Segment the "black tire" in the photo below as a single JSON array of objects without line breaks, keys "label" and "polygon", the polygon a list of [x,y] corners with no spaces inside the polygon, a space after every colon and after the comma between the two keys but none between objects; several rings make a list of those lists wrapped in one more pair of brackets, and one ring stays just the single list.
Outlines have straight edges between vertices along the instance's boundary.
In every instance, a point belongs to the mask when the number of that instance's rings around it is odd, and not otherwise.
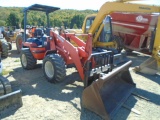
[{"label": "black tire", "polygon": [[112,39],[115,43],[116,41],[116,48],[118,51],[120,53],[124,47],[123,40],[120,36],[118,36],[114,35]]},{"label": "black tire", "polygon": [[11,86],[11,85],[8,79],[0,75],[0,96],[6,94],[10,93],[12,91]]},{"label": "black tire", "polygon": [[8,50],[12,50],[12,43],[10,42],[8,42]]},{"label": "black tire", "polygon": [[48,55],[44,58],[43,63],[43,71],[45,76],[49,82],[54,83],[60,82],[63,81],[66,75],[66,72],[65,63],[63,59],[60,55],[56,54],[52,54]]},{"label": "black tire", "polygon": [[21,51],[23,38],[22,34],[18,34],[20,35],[17,35],[16,40],[16,44],[17,52],[20,53]]},{"label": "black tire", "polygon": [[21,50],[20,61],[21,59],[21,64],[23,68],[28,70],[33,69],[35,68],[37,61],[33,56],[31,52],[30,53],[30,49],[26,48],[26,49]]},{"label": "black tire", "polygon": [[4,38],[2,41],[1,39],[2,47],[2,52],[1,56],[4,58],[7,58],[8,56],[8,44],[6,40]]}]

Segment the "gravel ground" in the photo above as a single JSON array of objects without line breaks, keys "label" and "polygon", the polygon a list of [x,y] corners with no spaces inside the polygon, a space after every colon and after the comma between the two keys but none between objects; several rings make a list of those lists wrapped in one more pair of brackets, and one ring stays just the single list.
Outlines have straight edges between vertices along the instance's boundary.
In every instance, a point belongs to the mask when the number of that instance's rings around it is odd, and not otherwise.
[{"label": "gravel ground", "polygon": [[[23,106],[17,109],[7,110],[0,112],[0,119],[5,120],[19,120],[23,119],[30,120],[38,120],[36,119],[43,120],[101,120],[102,118],[92,112],[81,107],[81,97],[83,89],[83,84],[78,74],[74,68],[67,68],[67,75],[66,79],[62,83],[54,84],[49,83],[45,78],[42,71],[42,66],[41,61],[38,61],[37,68],[33,70],[26,70],[22,69],[20,62],[19,55],[15,50],[15,43],[13,43],[13,49],[10,53],[9,57],[2,60],[3,65],[5,70],[10,70],[9,74],[4,76],[9,79],[11,83],[13,90],[20,89],[22,90],[22,95]],[[133,53],[128,55],[129,59],[133,61],[132,65],[130,68],[130,72],[134,82],[136,83],[136,88],[133,92],[139,95],[145,97],[145,100],[132,94],[124,104],[140,112],[140,114],[138,114],[125,108],[126,107],[121,107],[112,120],[156,120],[160,119],[160,75],[154,75],[154,76],[136,73],[132,70],[133,67],[138,65],[149,57],[142,54]]]}]

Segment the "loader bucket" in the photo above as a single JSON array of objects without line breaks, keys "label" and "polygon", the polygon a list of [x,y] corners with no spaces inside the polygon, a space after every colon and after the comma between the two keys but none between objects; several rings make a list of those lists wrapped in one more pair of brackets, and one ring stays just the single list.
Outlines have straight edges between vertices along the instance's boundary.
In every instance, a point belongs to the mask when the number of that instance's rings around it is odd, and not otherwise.
[{"label": "loader bucket", "polygon": [[153,75],[157,73],[158,71],[158,67],[156,59],[155,59],[152,57],[148,59],[147,60],[140,64],[140,66],[136,66],[134,69],[135,71],[140,72],[146,74]]},{"label": "loader bucket", "polygon": [[20,90],[12,91],[11,85],[8,79],[0,75],[0,112],[6,109],[14,110],[12,109],[18,108],[22,106],[22,91]]},{"label": "loader bucket", "polygon": [[130,64],[131,66],[132,61],[128,61],[128,62],[117,68],[107,74],[104,75],[95,81],[89,86],[85,88],[82,94],[82,106],[96,113],[104,119],[110,119],[114,116],[117,111],[129,96],[134,89],[135,88],[135,84],[134,84],[131,76],[129,70]]}]

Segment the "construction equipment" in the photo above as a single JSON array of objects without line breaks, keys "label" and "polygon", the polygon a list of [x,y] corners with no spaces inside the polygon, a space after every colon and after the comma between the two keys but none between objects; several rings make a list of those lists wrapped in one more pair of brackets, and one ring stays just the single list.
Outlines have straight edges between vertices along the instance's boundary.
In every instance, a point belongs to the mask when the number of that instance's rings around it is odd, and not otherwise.
[{"label": "construction equipment", "polygon": [[[92,47],[93,35],[91,34],[82,34],[87,38],[86,42],[77,37],[74,33],[63,33],[60,35],[55,32],[49,28],[49,13],[59,9],[58,7],[53,7],[36,4],[28,7],[24,9],[24,25],[26,26],[27,17],[26,16],[29,10],[34,10],[46,12],[47,18],[47,25],[48,27],[46,31],[46,36],[42,30],[43,29],[36,28],[34,32],[34,37],[26,39],[26,34],[24,34],[24,39],[20,57],[22,67],[27,70],[35,68],[37,60],[43,60],[43,71],[45,76],[49,82],[55,83],[63,81],[66,75],[66,66],[74,64],[84,84],[83,100],[83,106],[86,107],[89,105],[90,108],[93,108],[90,105],[84,102],[85,101],[91,102],[86,95],[86,94],[90,95],[95,94],[95,96],[99,97],[99,90],[103,90],[101,92],[103,96],[97,99],[103,99],[104,95],[105,98],[107,93],[108,100],[107,104],[111,104],[112,110],[118,109],[128,97],[135,86],[128,70],[130,65],[131,65],[131,61],[127,62],[122,66],[112,71],[113,67],[113,63],[115,58],[114,54],[112,50],[107,50],[100,47]],[[69,39],[72,39],[77,45],[77,47],[73,46]],[[112,103],[110,98],[111,98],[118,102],[118,107],[117,104]],[[99,85],[98,89],[93,86],[98,83]],[[97,110],[100,106],[95,103]],[[102,101],[98,101],[98,103],[103,105]],[[115,94],[118,98],[112,98]],[[93,98],[91,101],[94,101],[95,97],[91,97]],[[27,28],[24,27],[24,31],[25,32]],[[102,111],[107,112],[106,115],[110,111]],[[89,88],[92,87],[94,91]],[[112,94],[108,94],[111,92]],[[90,94],[87,93],[90,92]]]},{"label": "construction equipment", "polygon": [[12,42],[15,41],[15,40],[17,33],[15,30],[16,30],[16,27],[14,26],[10,26],[6,27],[3,27],[3,35],[8,44],[8,50],[12,50]]},{"label": "construction equipment", "polygon": [[[154,42],[151,37],[152,37],[152,35],[155,31],[158,19],[159,14],[155,13],[150,14],[140,13],[135,13],[119,12],[115,12],[111,14],[112,19],[113,33],[113,34],[122,38],[123,39],[123,43],[124,47],[127,51],[136,51],[141,52],[146,54],[150,54],[152,53],[151,42]],[[152,46],[153,48],[153,45]]]},{"label": "construction equipment", "polygon": [[[21,29],[17,34],[15,41],[16,43],[17,52],[20,53],[21,52],[22,44],[24,37],[24,30]],[[28,38],[31,37],[31,33],[27,32],[29,33],[26,33],[26,37]],[[30,26],[27,26],[27,29],[28,31],[31,30]]]},{"label": "construction equipment", "polygon": [[[112,19],[111,24],[112,22],[112,29],[113,33],[112,34],[120,39],[121,39],[121,48],[123,48],[129,52],[130,51],[136,51],[151,55],[152,50],[150,43],[151,44],[150,40],[151,42],[152,33],[154,36],[155,32],[156,26],[158,19],[159,14],[154,13],[150,14],[140,13],[119,12],[114,12],[110,14],[110,15]],[[87,19],[87,21],[93,22],[96,16],[96,14],[94,14],[86,16],[86,20],[83,22],[85,23]],[[80,31],[87,31],[83,26],[83,30]],[[77,31],[76,29],[75,32]],[[151,46],[153,47],[153,45]]]},{"label": "construction equipment", "polygon": [[0,49],[1,55],[3,58],[7,58],[8,56],[8,52],[9,48],[8,47],[8,43],[6,39],[5,38],[5,32],[3,27],[0,27]]},{"label": "construction equipment", "polygon": [[[114,75],[113,73],[109,73],[107,77],[107,74],[106,77],[101,77],[103,78],[102,80],[100,79],[95,82],[95,85],[93,81],[93,83],[83,91],[82,98],[82,106],[96,113],[105,119],[111,119],[114,115],[119,105],[123,104],[124,99],[119,98],[128,94],[126,92],[125,95],[121,94],[124,92],[118,92],[119,90],[115,91],[114,87],[117,88],[113,84],[108,81],[103,81],[111,78],[114,82],[114,79],[116,79],[116,77],[122,77],[122,80],[128,80],[120,75]],[[94,34],[93,42],[93,46],[97,47],[100,46],[108,47],[109,46],[114,47],[116,43],[112,41],[108,41],[108,40],[111,36],[107,31],[108,28],[112,28],[107,25],[103,24],[103,20],[104,20],[106,16],[111,14],[114,12],[119,12],[140,13],[144,13],[148,14],[153,13],[159,13],[160,9],[159,7],[140,4],[135,4],[127,3],[120,1],[122,2],[107,2],[103,4],[95,18],[91,17],[90,18],[85,20],[86,21],[82,28],[82,29],[85,33],[89,33]],[[160,48],[160,43],[158,39],[160,38],[159,34],[160,22],[160,16],[158,16],[157,28],[155,32],[155,39],[153,39],[154,43],[152,43],[153,47],[152,54],[152,58],[148,60],[149,61],[144,63],[146,64],[141,64],[139,68],[140,72],[152,73],[156,73],[155,71],[151,69],[155,63],[158,64],[158,70],[160,67],[160,52],[159,54]],[[99,41],[100,36],[101,37],[106,38],[107,42]],[[146,72],[141,70],[146,70],[146,68],[150,68],[150,69]],[[125,87],[127,90],[128,86],[130,89],[129,85]],[[106,85],[108,85],[111,87],[106,87]],[[117,71],[118,74],[121,71]],[[126,77],[130,79],[130,76]],[[84,31],[83,29],[84,27],[85,29]],[[104,31],[104,35],[102,31]],[[153,68],[156,69],[157,72],[157,68]],[[116,83],[118,84],[118,80]],[[117,78],[118,79],[120,80],[120,78]],[[124,76],[126,76],[125,73]],[[112,74],[113,75],[113,79],[112,76]],[[121,101],[121,103],[118,102]]]},{"label": "construction equipment", "polygon": [[[4,110],[8,109],[12,110],[18,108],[22,106],[22,100],[21,95],[22,97],[22,91],[20,89],[15,91],[13,91],[10,83],[8,79],[2,76],[2,75],[0,75],[0,107],[0,111],[4,111]],[[2,66],[1,59],[1,55],[0,57],[0,74],[1,74],[2,74],[3,69]]]},{"label": "construction equipment", "polygon": [[[83,33],[90,33],[94,34],[93,45],[93,46],[98,47],[108,47],[115,48],[120,50],[123,48],[130,50],[134,50],[149,54],[151,55],[151,58],[139,66],[135,67],[135,70],[143,73],[150,74],[156,74],[159,70],[160,72],[160,56],[159,49],[160,43],[158,39],[159,39],[159,34],[158,36],[159,29],[160,19],[159,13],[160,11],[159,7],[139,4],[131,4],[127,3],[123,4],[123,0],[119,2],[106,3],[106,7],[104,4],[98,12],[98,14],[88,15],[85,19],[82,28]],[[102,24],[104,19],[106,15],[111,15],[109,16],[113,17],[112,26],[109,28],[113,29],[113,31],[112,35],[105,33],[108,25],[104,24]],[[116,40],[113,39],[109,41],[100,38],[111,38],[111,36],[115,36],[118,39]],[[132,9],[128,7],[122,7],[127,5],[131,5]],[[140,15],[136,17],[134,16],[138,15],[139,14]],[[132,17],[135,17],[135,21],[134,18]],[[117,7],[112,7],[115,6]]]},{"label": "construction equipment", "polygon": [[[154,48],[155,36],[158,31],[155,30],[159,27],[157,25],[158,21],[159,13],[146,14],[144,13],[139,14],[137,13],[122,13],[116,12],[111,14],[112,18],[113,30],[113,34],[122,38],[123,40],[123,44],[125,49],[130,52],[131,51],[137,51],[145,54],[152,55],[153,49]],[[143,73],[149,74],[153,75],[157,73],[158,69],[158,64],[157,66],[158,61],[154,57],[150,57],[152,58],[148,59],[139,66],[135,66],[134,70],[139,71]],[[126,20],[126,18],[130,18]],[[159,53],[158,54],[159,56]]]},{"label": "construction equipment", "polygon": [[12,48],[12,42],[15,42],[18,34],[20,33],[20,29],[16,29],[16,26],[7,26],[9,27],[4,27],[6,28],[5,31],[5,39],[6,39],[8,43],[9,49],[10,51]]}]

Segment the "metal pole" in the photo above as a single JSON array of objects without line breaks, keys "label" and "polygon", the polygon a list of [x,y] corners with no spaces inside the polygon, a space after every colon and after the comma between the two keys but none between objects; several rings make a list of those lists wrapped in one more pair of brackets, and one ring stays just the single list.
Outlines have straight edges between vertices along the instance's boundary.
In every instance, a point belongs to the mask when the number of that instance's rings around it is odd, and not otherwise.
[{"label": "metal pole", "polygon": [[27,18],[27,11],[24,11],[24,40],[23,40],[25,43],[26,39],[26,30]]},{"label": "metal pole", "polygon": [[46,12],[47,20],[47,27],[49,28],[50,27],[49,14],[50,13]]}]

